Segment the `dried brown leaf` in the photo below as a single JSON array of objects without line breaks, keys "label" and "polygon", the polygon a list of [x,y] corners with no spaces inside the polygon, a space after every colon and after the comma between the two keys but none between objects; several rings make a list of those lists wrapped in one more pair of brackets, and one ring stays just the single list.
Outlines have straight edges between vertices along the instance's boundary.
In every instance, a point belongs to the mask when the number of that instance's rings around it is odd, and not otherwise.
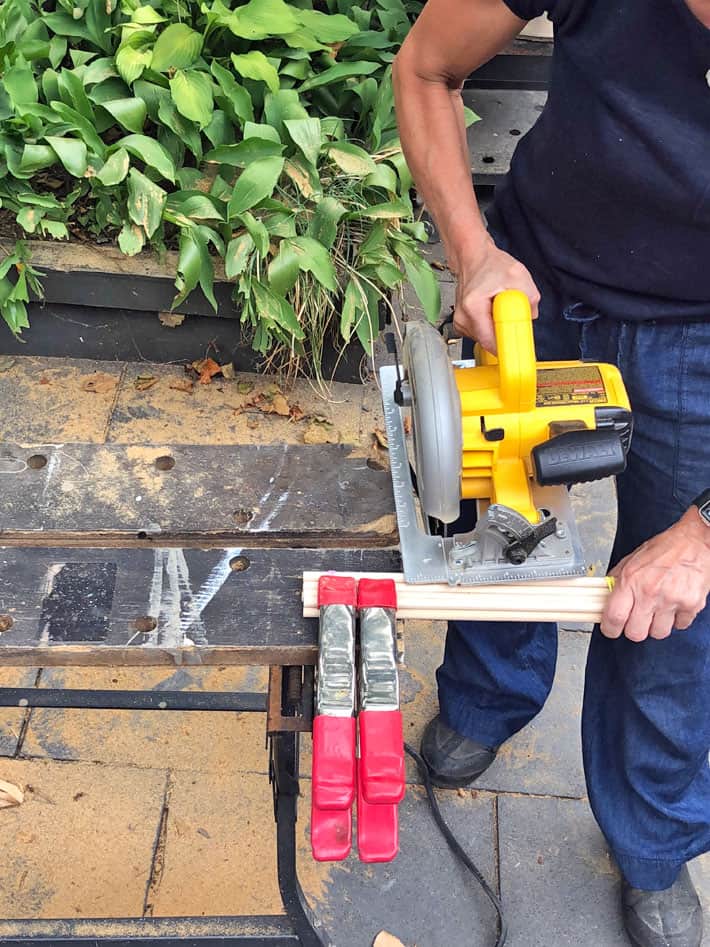
[{"label": "dried brown leaf", "polygon": [[404,943],[396,937],[385,930],[379,932],[374,941],[372,947],[407,947]]},{"label": "dried brown leaf", "polygon": [[232,361],[221,365],[221,372],[224,379],[231,380],[235,380],[236,374]]},{"label": "dried brown leaf", "polygon": [[306,417],[305,413],[302,409],[299,404],[291,404],[289,413],[292,421],[297,422],[301,421]]},{"label": "dried brown leaf", "polygon": [[168,311],[162,311],[158,313],[159,321],[163,326],[173,328],[179,326],[184,322],[186,315],[181,313]]},{"label": "dried brown leaf", "polygon": [[387,434],[381,429],[377,428],[372,432],[374,437],[374,438],[377,445],[386,450],[388,449],[388,443]]},{"label": "dried brown leaf", "polygon": [[204,359],[197,360],[192,363],[192,368],[200,375],[198,380],[200,384],[209,384],[214,376],[222,372],[219,364],[209,357]]},{"label": "dried brown leaf", "polygon": [[194,389],[194,385],[191,379],[175,379],[170,382],[169,387],[171,389],[192,394]]},{"label": "dried brown leaf", "polygon": [[80,385],[81,389],[86,392],[98,394],[105,394],[113,391],[118,383],[117,377],[103,372],[95,372],[90,375],[82,377]]},{"label": "dried brown leaf", "polygon": [[17,360],[14,356],[0,356],[0,372],[5,372],[12,368],[16,364]]},{"label": "dried brown leaf", "polygon": [[291,412],[290,406],[283,394],[279,393],[274,395],[271,404],[272,411],[280,416],[289,417]]},{"label": "dried brown leaf", "polygon": [[140,375],[135,378],[134,387],[137,391],[146,391],[156,385],[159,379],[156,376]]},{"label": "dried brown leaf", "polygon": [[303,437],[304,444],[336,444],[340,442],[340,437],[339,432],[333,430],[331,425],[314,422],[312,422],[305,431]]},{"label": "dried brown leaf", "polygon": [[13,783],[5,781],[0,779],[0,808],[6,808],[16,806],[22,804],[24,800],[24,792],[20,787]]}]

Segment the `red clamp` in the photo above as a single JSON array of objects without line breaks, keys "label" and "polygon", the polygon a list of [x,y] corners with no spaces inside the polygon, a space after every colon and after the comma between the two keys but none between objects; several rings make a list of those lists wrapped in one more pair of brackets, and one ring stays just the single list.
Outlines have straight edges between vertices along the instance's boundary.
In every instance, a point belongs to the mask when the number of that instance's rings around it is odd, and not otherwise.
[{"label": "red clamp", "polygon": [[[349,855],[352,844],[352,824],[351,811],[355,796],[356,776],[356,721],[354,715],[354,646],[357,585],[353,578],[334,576],[322,576],[319,581],[318,600],[320,611],[321,660],[319,664],[319,678],[313,732],[312,795],[311,818],[311,842],[313,857],[319,861],[342,860]],[[350,655],[353,675],[351,693],[335,693],[339,703],[336,708],[329,686],[330,656],[327,652],[329,635],[336,633],[348,635],[347,640],[338,640],[336,645]],[[351,622],[343,622],[344,606],[352,610]]]},{"label": "red clamp", "polygon": [[[361,626],[361,660],[367,666],[369,647],[373,648],[372,661],[378,661],[378,670],[389,676],[390,687],[382,693],[382,673],[378,674],[380,691],[375,695],[367,694],[367,673],[363,673],[365,691],[361,696],[363,708],[359,714],[358,805],[358,847],[360,860],[364,862],[389,862],[397,855],[399,843],[398,822],[398,804],[405,794],[405,774],[402,715],[400,710],[396,663],[395,616],[397,602],[395,585],[392,580],[362,579],[359,584],[358,603]],[[382,645],[391,638],[391,652]],[[388,623],[390,628],[387,636],[382,632]]]}]

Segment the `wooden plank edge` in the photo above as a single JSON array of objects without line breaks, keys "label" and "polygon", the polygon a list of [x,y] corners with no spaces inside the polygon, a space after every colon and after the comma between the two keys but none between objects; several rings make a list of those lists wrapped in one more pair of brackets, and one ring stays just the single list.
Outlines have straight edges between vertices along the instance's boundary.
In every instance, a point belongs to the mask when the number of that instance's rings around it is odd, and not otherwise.
[{"label": "wooden plank edge", "polygon": [[9,547],[136,548],[187,548],[210,549],[239,546],[244,549],[282,548],[305,549],[338,549],[353,550],[377,548],[395,548],[398,544],[398,531],[394,528],[388,532],[361,531],[315,532],[307,534],[291,532],[266,532],[222,531],[218,532],[152,533],[143,530],[89,531],[23,530],[0,530],[0,548]]},{"label": "wooden plank edge", "polygon": [[67,646],[38,645],[0,647],[0,667],[152,667],[190,667],[222,665],[226,666],[313,665],[317,663],[318,650],[316,645],[291,646],[233,647],[223,645],[176,648],[167,648],[139,646],[132,648],[97,645]]}]

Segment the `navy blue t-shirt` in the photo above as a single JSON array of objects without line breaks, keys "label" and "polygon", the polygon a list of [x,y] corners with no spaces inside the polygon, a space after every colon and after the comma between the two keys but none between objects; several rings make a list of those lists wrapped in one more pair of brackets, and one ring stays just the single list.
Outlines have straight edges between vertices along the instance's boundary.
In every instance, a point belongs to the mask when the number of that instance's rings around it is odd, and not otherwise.
[{"label": "navy blue t-shirt", "polygon": [[614,319],[710,319],[710,32],[680,0],[504,0],[513,13],[527,20],[547,11],[556,28],[549,99],[535,126],[519,143],[506,180],[497,191],[491,218],[492,229],[503,226],[523,262],[552,281],[570,303],[581,302]]}]

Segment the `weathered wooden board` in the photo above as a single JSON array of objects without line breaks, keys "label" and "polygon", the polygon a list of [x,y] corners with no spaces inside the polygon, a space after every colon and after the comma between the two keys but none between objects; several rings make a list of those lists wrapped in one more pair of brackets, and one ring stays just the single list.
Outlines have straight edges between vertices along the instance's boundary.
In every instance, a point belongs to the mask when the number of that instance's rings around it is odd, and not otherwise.
[{"label": "weathered wooden board", "polygon": [[387,550],[259,549],[228,548],[207,550],[164,547],[152,549],[102,548],[43,548],[0,547],[0,630],[0,665],[36,665],[288,664],[313,663],[316,657],[317,621],[302,618],[301,589],[303,570],[396,571],[401,568],[398,554]]},{"label": "weathered wooden board", "polygon": [[163,446],[82,444],[18,446],[4,443],[0,447],[0,540],[4,543],[81,543],[85,544],[158,539],[162,543],[205,546],[235,541],[291,545],[393,545],[397,537],[389,471],[368,468],[367,458],[346,445]]}]

